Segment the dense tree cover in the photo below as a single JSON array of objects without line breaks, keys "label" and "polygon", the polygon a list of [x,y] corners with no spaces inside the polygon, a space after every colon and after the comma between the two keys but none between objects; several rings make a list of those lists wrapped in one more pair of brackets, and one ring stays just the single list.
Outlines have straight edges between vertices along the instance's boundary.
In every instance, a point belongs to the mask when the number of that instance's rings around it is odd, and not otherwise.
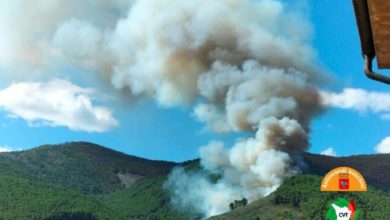
[{"label": "dense tree cover", "polygon": [[170,219],[174,220],[187,219],[193,219],[198,216],[195,214],[188,214],[189,210],[185,213],[178,210],[171,204],[169,195],[163,188],[164,181],[166,180],[166,176],[162,176],[154,178],[142,180],[132,186],[128,189],[122,190],[109,195],[104,198],[104,203],[113,210],[121,214],[128,219]]},{"label": "dense tree cover", "polygon": [[[126,155],[89,143],[80,142],[78,143],[68,143],[60,145],[44,146],[26,151],[0,154],[0,219],[112,219],[189,219],[188,215],[181,213],[171,205],[168,193],[163,190],[163,184],[169,172],[176,163],[160,161],[153,161]],[[143,178],[127,189],[120,185],[117,173],[129,173],[143,176]],[[197,160],[182,163],[186,168],[199,167]]]},{"label": "dense tree cover", "polygon": [[66,213],[70,216],[82,213],[86,216],[90,215],[100,219],[114,219],[118,217],[118,215],[100,201],[92,197],[70,190],[45,186],[36,184],[25,178],[12,176],[4,174],[0,174],[0,219],[16,219],[25,220],[38,219],[51,219]]},{"label": "dense tree cover", "polygon": [[122,188],[123,186],[118,178],[118,173],[138,175],[146,178],[156,176],[167,174],[176,164],[171,162],[159,161],[153,161],[131,156],[89,143],[83,142],[74,142],[57,145],[49,145],[36,148],[32,150],[0,154],[0,172],[6,172],[10,174],[16,174],[27,178],[33,181],[66,188],[79,190],[84,193],[97,195],[102,194],[106,194]]},{"label": "dense tree cover", "polygon": [[44,219],[45,220],[96,220],[99,218],[94,215],[90,213],[80,212],[70,213],[72,212],[63,212],[49,217]]}]

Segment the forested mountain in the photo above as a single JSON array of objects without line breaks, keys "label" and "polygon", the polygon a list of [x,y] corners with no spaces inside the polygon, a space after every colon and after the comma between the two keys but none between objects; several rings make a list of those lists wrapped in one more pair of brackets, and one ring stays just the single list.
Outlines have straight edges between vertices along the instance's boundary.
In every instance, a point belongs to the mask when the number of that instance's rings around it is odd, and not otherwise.
[{"label": "forested mountain", "polygon": [[[177,163],[162,161],[155,161],[127,155],[95,144],[84,142],[73,142],[57,145],[47,145],[24,151],[4,153],[0,153],[0,219],[156,219],[198,219],[201,215],[191,215],[179,210],[170,203],[170,197],[168,192],[164,191],[162,186],[172,168],[176,166],[184,166],[188,169],[200,169],[199,160],[190,161],[185,163]],[[330,170],[338,166],[350,166],[360,171],[365,176],[370,187],[369,192],[359,195],[362,201],[368,201],[363,206],[368,211],[370,219],[381,219],[385,214],[390,217],[390,197],[388,191],[390,187],[390,179],[386,174],[390,167],[390,155],[378,155],[356,156],[337,158],[311,154],[305,154],[301,160],[303,173],[286,181],[280,188],[269,196],[215,218],[220,219],[317,219],[324,199],[328,194],[319,192],[318,188],[323,175]]]},{"label": "forested mountain", "polygon": [[73,142],[57,145],[47,145],[38,147],[31,150],[16,152],[4,153],[0,154],[0,171],[15,175],[21,176],[30,180],[36,182],[77,190],[87,194],[92,194],[96,195],[109,193],[128,186],[141,179],[158,176],[165,175],[176,165],[176,163],[161,161],[154,161],[124,154],[95,144],[84,142]]}]

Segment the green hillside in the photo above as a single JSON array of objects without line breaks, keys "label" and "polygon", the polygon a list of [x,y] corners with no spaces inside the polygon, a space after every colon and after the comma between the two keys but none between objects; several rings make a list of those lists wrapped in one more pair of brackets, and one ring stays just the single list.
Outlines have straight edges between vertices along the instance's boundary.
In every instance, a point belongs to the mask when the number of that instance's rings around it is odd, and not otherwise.
[{"label": "green hillside", "polygon": [[59,186],[70,189],[74,189],[89,194],[106,194],[122,188],[129,186],[138,180],[161,175],[166,175],[176,164],[171,162],[159,161],[153,161],[120,153],[104,147],[89,143],[83,142],[72,142],[58,145],[47,145],[26,151],[6,153],[0,154],[0,172],[5,172],[14,175],[22,176],[33,181],[50,185]]},{"label": "green hillside", "polygon": [[[199,215],[192,215],[176,209],[170,202],[170,194],[163,189],[163,185],[171,169],[175,166],[184,166],[189,171],[200,169],[199,160],[195,160],[181,163],[148,160],[123,154],[94,144],[83,142],[74,142],[57,145],[48,145],[21,152],[0,153],[0,219],[151,219],[200,219]],[[390,216],[390,193],[379,190],[389,190],[390,186],[389,178],[386,174],[390,165],[390,155],[357,156],[341,158],[336,158],[310,154],[305,154],[302,161],[307,165],[303,169],[304,173],[288,180],[276,191],[267,197],[212,219],[318,219],[325,203],[330,194],[318,192],[322,175],[337,166],[351,166],[362,172],[370,186],[369,192],[356,195],[357,199],[365,203],[358,205],[367,211],[367,219],[385,219],[384,216]]]},{"label": "green hillside", "polygon": [[319,187],[323,177],[312,175],[298,175],[288,180],[277,190],[266,198],[254,202],[244,207],[238,208],[232,211],[219,216],[216,216],[210,219],[217,220],[231,220],[240,219],[244,220],[257,219],[264,219],[268,220],[279,219],[322,219],[326,214],[328,202],[336,198],[345,197],[353,199],[356,203],[357,208],[363,211],[362,219],[387,219],[390,214],[390,194],[370,187],[368,191],[364,193],[344,193],[320,192]]},{"label": "green hillside", "polygon": [[[0,219],[132,219],[188,219],[189,217],[177,211],[170,205],[169,197],[162,187],[167,175],[173,167],[180,164],[171,162],[147,160],[142,158],[126,155],[95,144],[83,142],[72,142],[58,145],[45,145],[27,151],[4,153],[0,153],[0,185],[1,189],[0,196]],[[185,165],[189,163],[181,163]]]},{"label": "green hillside", "polygon": [[236,219],[322,219],[324,206],[330,198],[346,196],[343,194],[336,194],[320,192],[319,188],[322,178],[326,173],[335,168],[341,166],[349,166],[354,168],[361,172],[370,186],[368,192],[364,193],[356,193],[351,195],[357,200],[362,201],[361,208],[365,210],[367,217],[362,219],[387,219],[390,214],[390,176],[386,174],[390,168],[390,155],[363,155],[344,157],[332,157],[307,153],[303,157],[304,166],[303,168],[304,174],[296,176],[284,182],[280,188],[266,198],[254,202],[244,207],[238,208],[232,211],[219,216],[214,217],[211,219],[226,219],[224,220]]},{"label": "green hillside", "polygon": [[169,195],[162,187],[166,179],[164,176],[140,181],[133,186],[127,189],[116,192],[104,198],[104,204],[116,212],[122,214],[127,219],[170,219],[174,220],[195,218],[197,216],[192,216],[175,209],[171,204]]},{"label": "green hillside", "polygon": [[28,220],[35,219],[53,219],[57,218],[62,219],[66,216],[75,218],[92,219],[118,219],[118,215],[100,201],[90,196],[84,195],[75,191],[52,187],[49,187],[33,183],[31,181],[21,177],[17,177],[4,174],[0,174],[0,219],[24,219]]}]

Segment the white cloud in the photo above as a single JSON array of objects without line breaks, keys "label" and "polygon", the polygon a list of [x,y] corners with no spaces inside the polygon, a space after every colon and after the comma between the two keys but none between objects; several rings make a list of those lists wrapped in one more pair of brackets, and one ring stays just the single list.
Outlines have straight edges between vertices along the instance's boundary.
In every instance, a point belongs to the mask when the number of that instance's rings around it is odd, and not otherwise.
[{"label": "white cloud", "polygon": [[319,153],[322,155],[332,156],[336,156],[337,154],[333,147],[330,147],[326,149]]},{"label": "white cloud", "polygon": [[114,118],[110,109],[100,106],[93,105],[93,96],[95,92],[93,89],[80,87],[68,81],[56,79],[47,83],[33,82],[29,82],[13,83],[7,88],[0,90],[0,108],[7,112],[12,117],[21,118],[25,120],[32,126],[40,126],[44,125],[51,126],[64,126],[76,131],[99,132],[104,132],[118,125],[118,121]]},{"label": "white cloud", "polygon": [[361,112],[371,112],[380,114],[382,119],[386,120],[390,119],[390,92],[376,92],[368,91],[361,89],[350,88],[346,88],[340,93],[324,92],[320,93],[322,94],[323,103],[325,106],[346,109],[350,109],[355,110]]},{"label": "white cloud", "polygon": [[390,136],[385,138],[376,146],[376,148],[375,149],[377,153],[390,153]]},{"label": "white cloud", "polygon": [[13,151],[10,147],[6,146],[0,146],[0,153]]}]

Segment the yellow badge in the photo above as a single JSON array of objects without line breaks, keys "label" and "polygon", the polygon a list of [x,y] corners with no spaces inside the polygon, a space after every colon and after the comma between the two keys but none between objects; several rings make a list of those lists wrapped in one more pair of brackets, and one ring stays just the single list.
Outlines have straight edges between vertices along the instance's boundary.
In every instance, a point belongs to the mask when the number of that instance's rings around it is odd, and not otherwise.
[{"label": "yellow badge", "polygon": [[366,182],[364,178],[359,172],[352,168],[348,167],[338,167],[326,174],[322,181],[321,186],[321,191],[344,191],[342,192],[348,191],[346,192],[355,191],[367,191],[367,187]]}]

